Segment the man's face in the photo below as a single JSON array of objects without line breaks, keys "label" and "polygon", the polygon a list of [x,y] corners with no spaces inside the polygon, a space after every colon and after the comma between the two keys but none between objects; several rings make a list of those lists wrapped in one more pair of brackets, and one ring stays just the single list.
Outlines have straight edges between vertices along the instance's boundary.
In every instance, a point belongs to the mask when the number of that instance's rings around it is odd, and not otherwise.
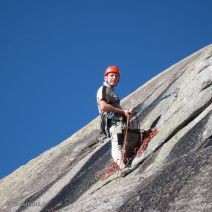
[{"label": "man's face", "polygon": [[116,84],[117,84],[119,80],[119,76],[117,74],[113,73],[109,73],[108,75],[104,77],[105,80],[108,84],[112,86],[116,86]]}]

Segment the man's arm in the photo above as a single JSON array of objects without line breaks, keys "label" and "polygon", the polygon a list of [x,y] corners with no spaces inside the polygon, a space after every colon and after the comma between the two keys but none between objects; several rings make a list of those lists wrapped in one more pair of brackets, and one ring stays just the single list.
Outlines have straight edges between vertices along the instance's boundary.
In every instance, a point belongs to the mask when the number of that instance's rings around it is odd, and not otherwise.
[{"label": "man's arm", "polygon": [[121,108],[115,107],[107,103],[103,100],[101,100],[99,104],[102,111],[107,112],[114,112],[119,114],[123,116],[129,117],[130,116],[130,112],[129,114],[128,110],[125,110],[120,107]]}]

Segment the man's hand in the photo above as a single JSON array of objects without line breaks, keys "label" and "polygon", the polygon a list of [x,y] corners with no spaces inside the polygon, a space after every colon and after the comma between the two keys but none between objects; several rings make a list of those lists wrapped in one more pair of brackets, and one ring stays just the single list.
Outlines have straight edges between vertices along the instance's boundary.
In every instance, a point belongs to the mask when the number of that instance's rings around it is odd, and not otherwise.
[{"label": "man's hand", "polygon": [[130,118],[130,114],[128,110],[124,110],[124,114],[126,118]]},{"label": "man's hand", "polygon": [[128,111],[129,114],[132,115],[135,113],[135,108],[130,108]]},{"label": "man's hand", "polygon": [[124,113],[125,117],[129,118],[134,114],[135,110],[134,108],[130,108],[129,110],[124,110]]}]

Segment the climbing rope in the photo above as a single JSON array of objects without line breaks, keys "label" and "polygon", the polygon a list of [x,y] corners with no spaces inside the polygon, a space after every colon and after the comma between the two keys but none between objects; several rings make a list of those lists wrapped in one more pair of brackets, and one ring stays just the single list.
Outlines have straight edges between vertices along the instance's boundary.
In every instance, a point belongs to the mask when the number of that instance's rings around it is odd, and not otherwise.
[{"label": "climbing rope", "polygon": [[116,162],[112,162],[108,164],[105,169],[102,170],[97,172],[95,175],[95,179],[98,180],[102,180],[106,179],[110,176],[116,172],[120,170],[120,169],[117,163]]},{"label": "climbing rope", "polygon": [[126,128],[125,129],[124,140],[122,150],[121,163],[123,163],[119,165],[123,165],[124,162],[126,158],[126,149],[127,141],[128,133],[128,129],[129,125],[130,117],[127,117]]},{"label": "climbing rope", "polygon": [[[117,177],[119,177],[121,172],[121,170],[119,166],[116,162],[110,162],[103,170],[99,171],[95,174],[95,179],[98,180],[104,180],[108,178],[110,176],[117,172]],[[134,150],[135,154],[136,157],[140,157],[142,154],[146,149],[151,140],[156,136],[158,132],[157,129],[153,128],[143,133],[142,139],[142,143],[140,147],[139,148]],[[127,163],[128,160],[129,162],[131,158],[128,157],[126,151],[123,151],[123,155],[125,163]],[[126,130],[125,138],[125,142],[123,146],[123,150],[126,146],[127,142],[127,132]]]},{"label": "climbing rope", "polygon": [[126,148],[127,143],[128,129],[130,118],[130,116],[128,116],[127,119],[125,131],[124,135],[124,139],[121,155],[121,160],[120,160],[119,169],[117,173],[117,177],[120,176],[121,169],[120,167],[127,165],[125,163],[127,159]]},{"label": "climbing rope", "polygon": [[158,131],[156,128],[150,129],[150,132],[145,134],[145,132],[142,139],[142,144],[136,152],[135,152],[137,157],[140,157],[141,155],[146,149],[148,145],[153,138],[154,137],[157,135]]},{"label": "climbing rope", "polygon": [[[98,180],[104,180],[108,178],[110,176],[117,172],[117,178],[120,176],[121,170],[119,165],[115,162],[110,162],[103,170],[99,171],[95,174],[95,179]],[[146,149],[149,143],[152,139],[152,138],[156,136],[158,132],[157,129],[154,128],[144,132],[142,138],[142,142],[141,146],[137,149],[134,150],[135,154],[136,157],[140,157],[142,154]],[[124,161],[126,164],[128,160],[129,162],[131,158],[128,157],[125,149],[127,142],[127,133],[128,129],[127,128],[125,135],[124,143],[123,147],[122,158],[122,162]],[[129,123],[128,121],[127,125]]]}]

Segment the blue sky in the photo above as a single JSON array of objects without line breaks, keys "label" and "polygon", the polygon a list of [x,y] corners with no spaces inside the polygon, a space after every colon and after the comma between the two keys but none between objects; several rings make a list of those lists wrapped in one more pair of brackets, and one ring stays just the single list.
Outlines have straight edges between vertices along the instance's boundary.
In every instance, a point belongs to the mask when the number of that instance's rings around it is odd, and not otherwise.
[{"label": "blue sky", "polygon": [[0,3],[0,140],[1,144],[0,153],[0,179],[48,149],[60,143],[98,116],[96,104],[96,91],[103,81],[103,71],[109,65],[114,64],[120,67],[122,75],[117,91],[121,99],[128,95],[147,81],[165,69],[201,48],[212,43],[212,0],[112,0],[93,0],[89,1],[75,0],[10,0],[2,1]]}]

